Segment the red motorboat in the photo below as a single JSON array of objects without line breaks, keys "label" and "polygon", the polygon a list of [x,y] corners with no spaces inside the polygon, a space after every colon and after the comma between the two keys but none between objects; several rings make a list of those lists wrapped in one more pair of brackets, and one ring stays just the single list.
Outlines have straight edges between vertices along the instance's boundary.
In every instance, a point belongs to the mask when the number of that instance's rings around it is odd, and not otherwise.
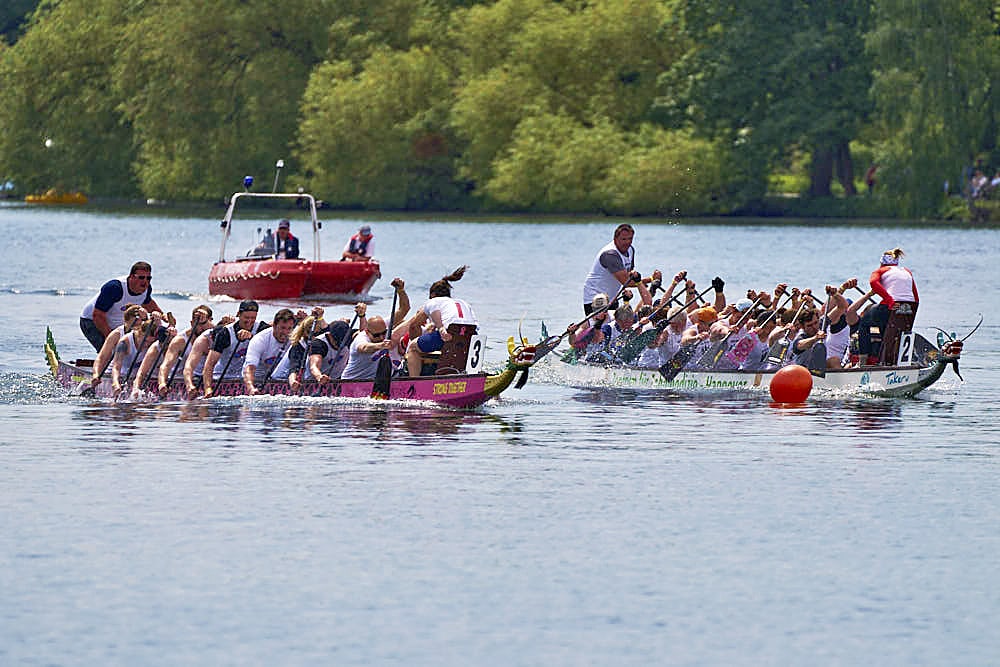
[{"label": "red motorboat", "polygon": [[[381,275],[378,261],[320,261],[320,231],[322,224],[317,217],[316,201],[312,195],[303,193],[264,193],[238,192],[233,195],[221,224],[222,236],[219,260],[213,266],[209,275],[209,293],[213,295],[225,295],[238,299],[275,300],[318,299],[349,301],[364,298],[372,285]],[[244,256],[227,260],[225,254],[227,242],[232,232],[233,217],[238,203],[264,199],[272,204],[284,201],[308,211],[313,231],[313,259],[280,259],[275,256],[273,244],[269,246],[266,240],[258,244]]]}]

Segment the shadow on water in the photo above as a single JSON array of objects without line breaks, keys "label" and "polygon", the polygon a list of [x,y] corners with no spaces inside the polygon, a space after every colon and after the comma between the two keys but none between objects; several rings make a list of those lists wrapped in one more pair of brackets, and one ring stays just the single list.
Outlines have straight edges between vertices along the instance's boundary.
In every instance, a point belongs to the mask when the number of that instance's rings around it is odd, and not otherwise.
[{"label": "shadow on water", "polygon": [[459,411],[430,406],[415,406],[363,399],[293,401],[282,397],[262,399],[224,399],[183,403],[133,403],[91,402],[81,405],[76,414],[85,429],[84,439],[105,445],[119,453],[155,431],[158,438],[182,442],[202,441],[216,447],[239,447],[252,443],[276,447],[296,447],[307,446],[340,447],[356,443],[417,446],[457,442],[483,427],[493,427],[502,433],[515,434],[522,430],[520,423],[482,411]]}]

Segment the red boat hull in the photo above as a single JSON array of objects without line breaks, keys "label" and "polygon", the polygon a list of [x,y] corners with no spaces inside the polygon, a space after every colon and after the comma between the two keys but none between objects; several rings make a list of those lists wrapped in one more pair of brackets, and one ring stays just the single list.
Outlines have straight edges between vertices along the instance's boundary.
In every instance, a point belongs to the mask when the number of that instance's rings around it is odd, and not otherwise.
[{"label": "red boat hull", "polygon": [[266,259],[225,262],[218,262],[212,267],[209,277],[209,293],[213,295],[225,295],[236,299],[283,300],[304,298],[355,299],[365,296],[372,285],[380,276],[379,264],[374,261],[364,262],[289,260]]}]

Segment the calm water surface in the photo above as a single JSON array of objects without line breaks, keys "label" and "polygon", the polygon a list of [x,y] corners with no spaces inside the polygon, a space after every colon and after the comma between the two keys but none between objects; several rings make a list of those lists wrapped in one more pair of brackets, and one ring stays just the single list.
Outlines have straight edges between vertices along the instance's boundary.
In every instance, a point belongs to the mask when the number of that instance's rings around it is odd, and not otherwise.
[{"label": "calm water surface", "polygon": [[[1000,655],[1000,432],[994,388],[1000,383],[996,231],[969,229],[845,227],[832,222],[753,227],[638,221],[636,240],[640,269],[686,270],[704,286],[718,273],[731,295],[783,281],[813,288],[870,272],[884,248],[903,246],[922,295],[916,328],[933,338],[933,326],[968,332],[983,312],[987,321],[966,343],[961,382],[952,374],[915,400],[814,399],[796,408],[772,405],[766,396],[690,399],[650,392],[573,389],[552,363],[533,370],[529,385],[472,413],[360,400],[219,399],[188,404],[128,405],[68,398],[46,378],[40,344],[50,324],[64,359],[89,354],[77,324],[80,309],[103,282],[142,258],[152,262],[157,301],[182,319],[207,297],[207,272],[219,252],[217,211],[116,213],[0,205],[0,314],[0,665],[277,664],[519,665],[943,665],[995,665]],[[385,278],[374,287],[372,310],[389,312],[391,275],[402,276],[418,304],[430,283],[464,262],[473,267],[454,291],[474,304],[490,342],[490,362],[499,366],[508,334],[537,337],[542,319],[553,332],[580,317],[580,283],[617,221],[372,219]],[[335,255],[359,222],[326,216],[323,255]],[[234,311],[232,302],[215,300],[216,314]]]}]

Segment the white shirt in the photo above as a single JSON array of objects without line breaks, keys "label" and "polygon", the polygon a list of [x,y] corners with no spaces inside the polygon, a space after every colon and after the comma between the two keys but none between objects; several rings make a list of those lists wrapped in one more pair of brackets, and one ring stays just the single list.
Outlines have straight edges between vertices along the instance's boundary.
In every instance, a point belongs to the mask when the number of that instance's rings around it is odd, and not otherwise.
[{"label": "white shirt", "polygon": [[598,293],[606,294],[610,301],[618,293],[622,285],[605,264],[610,264],[617,271],[620,262],[622,270],[631,271],[634,267],[634,247],[630,245],[627,255],[620,254],[613,241],[600,250],[595,259],[592,268],[585,281],[583,293],[583,304],[590,304]]},{"label": "white shirt", "polygon": [[[258,333],[249,341],[243,367],[255,366],[255,378],[260,379],[268,375],[274,365],[278,363],[281,358],[286,352],[289,343],[281,343],[274,336],[272,327]],[[277,368],[274,373],[271,373],[271,377],[279,378]]]},{"label": "white shirt", "polygon": [[460,324],[477,325],[478,321],[470,305],[463,300],[449,297],[436,297],[428,300],[422,307],[425,314],[433,321],[432,314],[436,313],[440,314],[443,327],[446,330],[450,324],[455,323]]},{"label": "white shirt", "polygon": [[372,352],[361,352],[358,346],[371,342],[366,333],[362,332],[357,334],[351,344],[349,360],[341,376],[343,380],[374,379],[376,375],[379,359],[387,354],[386,350],[382,349]]}]

